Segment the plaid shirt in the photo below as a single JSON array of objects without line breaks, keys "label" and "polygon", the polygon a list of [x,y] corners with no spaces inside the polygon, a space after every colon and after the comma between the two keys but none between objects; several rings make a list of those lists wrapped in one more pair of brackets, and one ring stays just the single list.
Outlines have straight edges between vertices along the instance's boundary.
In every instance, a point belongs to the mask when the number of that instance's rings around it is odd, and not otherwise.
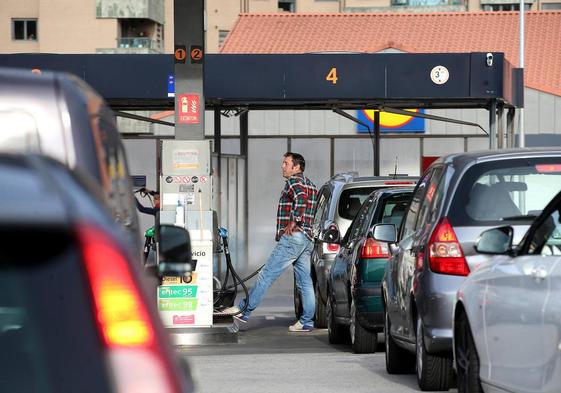
[{"label": "plaid shirt", "polygon": [[316,186],[306,177],[301,173],[292,176],[287,180],[279,201],[277,213],[276,240],[280,239],[286,227],[290,221],[295,221],[311,241],[312,237],[312,223],[317,203],[317,196],[318,192]]}]

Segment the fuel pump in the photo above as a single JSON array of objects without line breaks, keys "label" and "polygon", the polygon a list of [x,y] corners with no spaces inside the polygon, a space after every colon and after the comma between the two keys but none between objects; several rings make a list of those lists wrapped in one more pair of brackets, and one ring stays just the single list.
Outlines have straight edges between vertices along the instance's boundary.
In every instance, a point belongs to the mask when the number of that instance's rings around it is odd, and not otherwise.
[{"label": "fuel pump", "polygon": [[162,144],[160,189],[161,195],[160,224],[172,224],[187,229],[191,238],[192,261],[192,271],[189,277],[162,277],[157,296],[158,308],[165,327],[172,328],[212,327],[213,323],[213,254],[215,239],[212,207],[212,181],[210,141],[163,140]]}]

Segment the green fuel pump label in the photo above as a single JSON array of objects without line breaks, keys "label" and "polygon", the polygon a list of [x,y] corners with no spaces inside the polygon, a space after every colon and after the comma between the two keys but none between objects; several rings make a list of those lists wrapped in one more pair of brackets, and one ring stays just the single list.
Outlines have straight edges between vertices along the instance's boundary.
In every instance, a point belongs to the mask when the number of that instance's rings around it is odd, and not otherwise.
[{"label": "green fuel pump label", "polygon": [[175,285],[173,286],[161,286],[159,289],[159,298],[195,298],[197,295],[197,286]]},{"label": "green fuel pump label", "polygon": [[158,307],[159,311],[195,311],[197,307],[198,301],[197,299],[160,299],[158,303]]}]

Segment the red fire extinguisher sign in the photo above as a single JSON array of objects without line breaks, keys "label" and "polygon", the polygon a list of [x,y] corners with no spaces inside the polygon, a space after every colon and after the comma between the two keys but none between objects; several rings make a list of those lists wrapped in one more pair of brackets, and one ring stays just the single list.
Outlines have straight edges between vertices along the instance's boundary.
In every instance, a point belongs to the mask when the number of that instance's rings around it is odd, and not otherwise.
[{"label": "red fire extinguisher sign", "polygon": [[200,120],[200,99],[199,95],[195,94],[180,94],[178,97],[178,110],[179,114],[178,118],[178,122],[184,124],[198,124]]}]

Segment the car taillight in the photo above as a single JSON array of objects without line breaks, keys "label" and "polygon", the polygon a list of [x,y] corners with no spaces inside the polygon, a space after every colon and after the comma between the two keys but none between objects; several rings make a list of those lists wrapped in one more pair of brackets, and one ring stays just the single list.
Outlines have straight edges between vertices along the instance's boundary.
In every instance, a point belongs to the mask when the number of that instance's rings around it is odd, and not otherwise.
[{"label": "car taillight", "polygon": [[93,226],[81,225],[77,230],[95,307],[97,324],[106,349],[118,392],[173,392],[180,391],[173,376],[172,367],[157,340],[153,324],[131,271],[126,258],[107,235]]},{"label": "car taillight", "polygon": [[377,241],[369,237],[365,242],[362,248],[361,253],[361,258],[389,258],[389,248],[387,243]]},{"label": "car taillight", "polygon": [[336,253],[338,252],[340,248],[339,244],[327,243],[323,243],[323,247],[322,248],[323,254],[327,254]]},{"label": "car taillight", "polygon": [[433,232],[429,241],[429,264],[432,271],[443,274],[467,276],[469,273],[469,268],[465,259],[461,248],[457,238],[447,218],[445,217],[438,222]]}]

